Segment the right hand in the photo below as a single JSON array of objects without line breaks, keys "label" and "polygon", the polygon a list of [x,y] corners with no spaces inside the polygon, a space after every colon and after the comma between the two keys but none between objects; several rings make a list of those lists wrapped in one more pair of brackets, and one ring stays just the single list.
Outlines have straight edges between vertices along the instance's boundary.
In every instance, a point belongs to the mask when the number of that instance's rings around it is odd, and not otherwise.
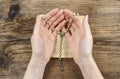
[{"label": "right hand", "polygon": [[[64,26],[65,22],[63,19],[64,19],[63,10],[54,9],[48,13],[44,16],[45,20],[45,21],[42,20],[40,15],[38,15],[36,21],[33,34],[31,39],[32,47],[32,56],[36,57],[40,60],[45,61],[46,64],[50,59],[53,53],[55,45],[55,40],[56,42],[57,33],[55,32],[60,31],[60,29]],[[52,32],[52,29],[50,29],[55,27],[56,26],[55,30]],[[50,26],[47,24],[46,23],[46,22],[51,23]]]}]

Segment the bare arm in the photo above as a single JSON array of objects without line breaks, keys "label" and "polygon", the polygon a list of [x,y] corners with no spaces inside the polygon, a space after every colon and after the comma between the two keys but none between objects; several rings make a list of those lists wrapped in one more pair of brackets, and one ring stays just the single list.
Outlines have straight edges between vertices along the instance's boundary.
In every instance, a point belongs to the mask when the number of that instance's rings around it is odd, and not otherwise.
[{"label": "bare arm", "polygon": [[23,79],[42,79],[43,77],[44,72],[46,64],[47,63],[43,61],[36,57],[31,57],[29,64],[26,71],[25,75]]},{"label": "bare arm", "polygon": [[[42,79],[43,77],[44,72],[46,65],[49,61],[53,53],[55,45],[55,42],[57,34],[56,32],[61,30],[60,29],[64,26],[65,22],[63,19],[64,19],[64,16],[61,14],[63,14],[63,10],[54,9],[48,13],[44,16],[44,20],[42,19],[40,15],[37,16],[36,23],[35,25],[33,34],[31,39],[32,49],[32,56],[30,60],[29,64],[23,79]],[[57,25],[56,29],[54,30],[51,29],[54,28],[54,26],[55,26]],[[46,21],[50,24],[52,25],[50,25],[46,24],[46,23],[45,21]],[[56,21],[57,19],[57,23]]]},{"label": "bare arm", "polygon": [[79,63],[77,63],[80,68],[82,73],[84,77],[84,79],[104,79],[102,75],[95,62],[92,56],[91,56],[89,57],[88,57],[81,59]]}]

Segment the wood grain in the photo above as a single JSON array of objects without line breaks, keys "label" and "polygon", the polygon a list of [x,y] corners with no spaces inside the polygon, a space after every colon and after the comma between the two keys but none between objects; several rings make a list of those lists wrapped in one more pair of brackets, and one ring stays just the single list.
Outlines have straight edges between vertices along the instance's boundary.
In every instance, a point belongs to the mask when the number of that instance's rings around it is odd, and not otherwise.
[{"label": "wood grain", "polygon": [[[0,0],[0,79],[22,79],[27,66],[30,58],[31,56],[31,45],[30,40],[32,33],[34,25],[35,20],[35,16],[38,14],[44,14],[54,8],[58,8],[62,9],[67,8],[73,11],[78,12],[82,15],[84,15],[88,14],[89,16],[89,20],[91,27],[92,32],[94,39],[93,55],[97,64],[105,78],[106,79],[120,79],[120,1],[118,0],[67,0]],[[79,69],[72,59],[64,59],[64,65],[65,71],[63,72],[64,74],[64,79],[83,79],[83,78]],[[58,59],[51,59],[46,68],[44,76],[44,79],[63,79],[61,74],[60,73],[58,65]],[[12,5],[16,4],[19,3],[21,8],[20,11],[14,19],[14,21],[10,22],[8,20],[8,15],[11,4]]]}]

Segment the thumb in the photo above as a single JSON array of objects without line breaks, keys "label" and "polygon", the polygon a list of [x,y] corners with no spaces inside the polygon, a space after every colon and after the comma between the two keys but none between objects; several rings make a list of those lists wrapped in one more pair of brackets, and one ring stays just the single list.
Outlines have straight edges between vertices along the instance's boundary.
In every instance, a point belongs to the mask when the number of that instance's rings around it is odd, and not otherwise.
[{"label": "thumb", "polygon": [[36,34],[39,34],[41,26],[41,16],[39,15],[37,15],[36,20],[36,22],[34,26],[34,32],[32,33]]},{"label": "thumb", "polygon": [[90,26],[88,22],[88,16],[87,14],[84,18],[83,22],[83,26],[85,34],[89,35],[90,33],[91,35],[91,31]]}]

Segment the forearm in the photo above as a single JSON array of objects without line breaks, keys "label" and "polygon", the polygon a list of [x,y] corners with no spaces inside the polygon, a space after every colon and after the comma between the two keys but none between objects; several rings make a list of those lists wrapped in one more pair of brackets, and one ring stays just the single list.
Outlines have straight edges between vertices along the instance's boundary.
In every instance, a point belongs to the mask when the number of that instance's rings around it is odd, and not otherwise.
[{"label": "forearm", "polygon": [[96,64],[92,56],[86,58],[82,58],[78,64],[78,66],[79,66],[84,77],[84,79],[104,79]]},{"label": "forearm", "polygon": [[40,58],[34,57],[32,56],[29,64],[23,79],[42,79],[43,77],[44,72],[46,64],[46,63],[39,59]]}]

